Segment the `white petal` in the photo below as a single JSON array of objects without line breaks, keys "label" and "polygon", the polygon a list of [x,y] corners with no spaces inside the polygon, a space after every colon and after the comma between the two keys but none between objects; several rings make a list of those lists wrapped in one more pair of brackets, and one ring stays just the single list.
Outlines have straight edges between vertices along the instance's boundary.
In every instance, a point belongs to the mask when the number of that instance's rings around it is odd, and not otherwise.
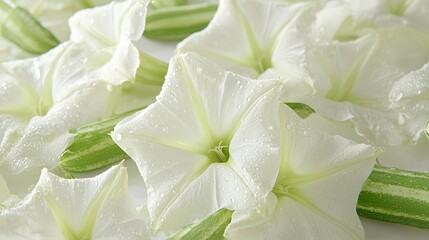
[{"label": "white petal", "polygon": [[12,43],[4,40],[2,39],[0,39],[0,62],[8,61],[13,60],[26,58],[31,56],[31,54],[27,53]]},{"label": "white petal", "polygon": [[[65,45],[60,57],[55,62],[56,66],[52,72],[52,77],[55,81],[53,87],[56,93],[54,96],[55,99],[61,99],[85,85],[102,81],[108,82],[113,85],[119,85],[134,78],[139,64],[139,54],[137,49],[130,41],[121,41],[116,47],[91,49],[87,45],[70,41],[63,44]],[[62,90],[68,90],[65,92]]]},{"label": "white petal", "polygon": [[43,167],[47,167],[51,168],[55,167],[60,156],[73,139],[71,134],[69,134],[69,130],[77,128],[87,123],[96,121],[104,114],[107,95],[107,91],[105,87],[97,85],[77,92],[63,101],[55,104],[44,116],[34,116],[28,120],[17,117],[12,117],[7,113],[2,115],[1,139],[0,150],[3,155],[0,165],[0,173],[6,175],[14,175],[33,168],[39,170]]},{"label": "white petal", "polygon": [[313,80],[305,69],[298,66],[294,64],[288,64],[286,63],[277,69],[271,68],[269,69],[259,76],[259,79],[280,79],[284,81],[282,92],[282,101],[293,101],[300,97],[309,96],[315,93],[315,90],[313,84]]},{"label": "white petal", "polygon": [[242,177],[256,198],[264,198],[273,188],[280,164],[279,157],[280,135],[278,121],[278,95],[274,92],[268,92],[252,108],[245,118],[241,120],[240,125],[235,134],[231,142],[229,151],[231,156],[229,161],[231,165]]},{"label": "white petal", "polygon": [[[254,81],[225,71],[195,54],[178,55],[171,63],[169,72],[157,102],[131,117],[120,122],[116,127],[112,135],[116,143],[122,148],[135,160],[148,187],[148,207],[152,220],[152,228],[173,232],[188,224],[206,217],[221,208],[238,209],[252,201],[258,191],[264,188],[261,195],[272,187],[278,164],[275,157],[278,146],[278,137],[273,130],[277,127],[275,117],[265,120],[265,114],[276,116],[277,111],[278,91],[281,85],[281,81]],[[230,159],[225,163],[221,163],[211,151],[218,146],[229,147]],[[241,168],[247,164],[258,165],[261,170],[271,174],[263,178],[255,171]],[[255,154],[256,160],[246,160],[239,156],[247,149]],[[264,135],[261,141],[244,140],[260,136]],[[248,189],[254,182],[258,189]],[[200,201],[206,198],[211,200]]]},{"label": "white petal", "polygon": [[[130,42],[123,41],[119,43],[116,47],[115,51],[112,53],[111,58],[107,61],[98,69],[93,70],[93,72],[89,74],[89,78],[99,79],[104,80],[114,85],[119,85],[126,81],[133,79],[135,76],[140,63],[139,58],[139,53],[137,48]],[[94,58],[98,57],[96,53],[92,55],[87,57],[89,61],[94,60]]]},{"label": "white petal", "polygon": [[6,210],[0,214],[0,221],[3,226],[11,226],[0,230],[0,236],[19,237],[26,238],[59,239],[72,237],[77,238],[88,237],[92,239],[120,238],[129,239],[141,239],[147,235],[143,219],[139,217],[130,200],[127,189],[127,176],[125,168],[121,166],[117,166],[96,177],[87,179],[76,179],[72,180],[62,179],[44,170],[38,183],[28,198],[23,201],[21,206]]},{"label": "white petal", "polygon": [[[292,56],[299,55],[302,51],[301,45],[303,38],[295,37],[288,38],[289,34],[283,34],[283,32],[290,32],[296,29],[295,22],[300,13],[308,8],[312,4],[302,3],[294,4],[274,2],[250,1],[235,0],[233,1],[220,1],[218,10],[214,18],[206,29],[189,37],[177,46],[180,52],[194,51],[207,57],[226,69],[242,75],[254,78],[272,66],[280,68],[284,61],[291,63],[297,60]],[[286,60],[278,55],[277,50],[280,54],[289,53],[290,60]]]},{"label": "white petal", "polygon": [[429,63],[424,65],[421,69],[411,72],[396,82],[391,91],[390,96],[390,100],[392,103],[392,108],[399,112],[397,119],[397,123],[406,130],[408,136],[415,142],[419,139],[422,133],[425,129],[429,114],[429,84],[427,80],[429,75]]},{"label": "white petal", "polygon": [[[280,120],[282,142],[281,157],[281,165],[275,188],[272,191],[278,195],[272,194],[268,195],[266,202],[261,202],[261,206],[252,210],[238,211],[234,213],[232,221],[226,232],[227,237],[234,239],[364,239],[363,230],[355,210],[357,199],[363,184],[371,171],[376,157],[374,148],[363,144],[357,144],[338,136],[332,137],[316,131],[310,128],[287,107],[281,107]],[[277,189],[282,186],[282,193]]]},{"label": "white petal", "polygon": [[266,208],[273,213],[268,217],[256,213],[242,212],[235,212],[232,219],[238,219],[238,222],[234,222],[229,225],[226,231],[226,236],[230,239],[282,239],[289,240],[300,239],[304,240],[319,239],[331,239],[335,240],[358,239],[364,239],[362,230],[357,234],[351,233],[339,223],[333,223],[330,218],[316,212],[304,205],[289,198],[285,198],[277,199],[274,194],[270,194]]},{"label": "white petal", "polygon": [[5,181],[1,175],[0,176],[0,204],[5,200],[11,195],[11,192],[10,192],[8,187]]},{"label": "white petal", "polygon": [[113,46],[123,40],[138,40],[142,36],[145,24],[145,19],[148,1],[142,0],[128,0],[123,2],[113,1],[108,5],[80,11],[70,18],[69,23],[71,31],[71,35],[70,39],[73,41],[82,41],[91,46],[91,48],[100,48]]},{"label": "white petal", "polygon": [[[339,171],[359,162],[366,162],[370,165],[374,165],[375,155],[374,148],[368,145],[355,143],[339,136],[330,136],[312,129],[303,121],[297,116],[288,107],[281,107],[281,121],[283,144],[282,163],[280,173],[284,173],[290,170],[298,176],[312,174],[329,169]],[[289,180],[292,176],[286,176]]]},{"label": "white petal", "polygon": [[[230,72],[226,72],[206,59],[201,57],[197,57],[198,55],[192,53],[183,55],[183,67],[188,73],[188,77],[194,87],[194,91],[198,94],[199,99],[204,107],[210,129],[217,138],[224,138],[229,135],[234,134],[238,122],[248,114],[249,109],[259,101],[265,98],[267,93],[274,88],[280,86],[281,81],[257,81],[253,82],[244,77]],[[273,91],[272,95],[275,96],[277,92]],[[201,94],[204,90],[205,94]]]}]

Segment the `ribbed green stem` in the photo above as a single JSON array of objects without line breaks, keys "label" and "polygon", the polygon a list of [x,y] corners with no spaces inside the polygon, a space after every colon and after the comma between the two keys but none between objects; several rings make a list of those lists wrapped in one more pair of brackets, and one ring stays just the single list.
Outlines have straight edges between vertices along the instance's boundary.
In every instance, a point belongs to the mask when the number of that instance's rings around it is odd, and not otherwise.
[{"label": "ribbed green stem", "polygon": [[429,174],[424,173],[420,173],[384,167],[376,165],[365,184],[360,194],[357,206],[357,211],[360,216],[382,221],[396,223],[422,228],[429,228]]},{"label": "ribbed green stem", "polygon": [[8,4],[2,0],[0,0],[0,35],[23,50],[30,53],[36,54],[40,54],[44,53],[58,45],[60,43],[51,32],[42,26],[37,19],[36,19],[26,10],[22,8]]},{"label": "ribbed green stem", "polygon": [[150,5],[153,9],[157,9],[169,7],[179,6],[186,5],[188,4],[187,0],[155,0],[151,1]]},{"label": "ribbed green stem", "polygon": [[157,85],[161,86],[164,82],[164,79],[168,69],[168,64],[162,61],[155,58],[144,52],[140,51],[139,55],[140,61],[140,65],[137,71],[136,76],[136,81],[147,85]]},{"label": "ribbed green stem", "polygon": [[125,152],[115,144],[110,135],[110,132],[113,131],[115,125],[124,118],[142,109],[137,109],[117,115],[107,119],[84,126],[71,133],[74,134],[74,141],[65,151],[61,157],[60,162],[60,168],[66,173],[71,175],[72,172],[86,172],[101,168],[120,161],[129,158]]},{"label": "ribbed green stem", "polygon": [[213,17],[217,10],[217,4],[209,3],[205,3],[201,4],[196,4],[158,9],[148,13],[146,20],[146,25],[144,33],[144,36],[152,39],[163,40],[181,40],[193,33],[200,31],[206,27]]}]

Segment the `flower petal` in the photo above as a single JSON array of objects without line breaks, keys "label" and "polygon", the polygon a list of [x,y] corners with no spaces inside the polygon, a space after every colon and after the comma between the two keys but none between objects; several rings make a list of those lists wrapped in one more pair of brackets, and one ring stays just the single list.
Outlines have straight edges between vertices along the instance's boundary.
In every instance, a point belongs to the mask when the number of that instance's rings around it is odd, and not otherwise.
[{"label": "flower petal", "polygon": [[[156,231],[160,229],[172,232],[195,221],[203,219],[221,208],[239,209],[253,201],[258,191],[265,193],[272,187],[278,164],[275,160],[278,146],[275,129],[277,122],[275,117],[264,119],[265,114],[277,116],[278,91],[281,85],[281,81],[255,81],[224,71],[218,66],[195,54],[189,53],[172,59],[166,81],[156,103],[131,117],[120,122],[116,127],[112,135],[116,143],[122,148],[135,160],[148,187],[148,207],[152,222],[152,228]],[[242,169],[247,164],[258,165],[261,170],[270,174],[262,177],[258,171]],[[246,149],[257,158],[248,161],[240,156]],[[259,189],[248,189],[252,182]],[[263,135],[260,142],[249,139],[259,137]],[[201,202],[202,198],[211,200]],[[222,152],[226,146],[227,153]]]},{"label": "flower petal", "polygon": [[71,31],[71,35],[70,39],[73,41],[82,41],[84,42],[93,48],[100,48],[113,46],[123,40],[138,40],[142,36],[145,24],[145,18],[148,1],[144,0],[128,0],[123,2],[113,1],[108,5],[80,11],[70,18],[69,23]]},{"label": "flower petal", "polygon": [[0,150],[3,156],[0,162],[0,173],[5,176],[17,174],[34,167],[39,171],[43,167],[54,168],[59,157],[72,140],[72,135],[67,132],[72,129],[96,120],[105,114],[106,102],[108,95],[106,87],[102,83],[91,85],[85,85],[85,79],[79,79],[71,82],[69,78],[58,78],[54,73],[62,70],[61,65],[64,61],[62,54],[68,51],[74,45],[66,43],[40,57],[3,63],[0,70],[0,74],[4,80],[0,95],[0,99],[4,99],[0,105],[0,116],[2,120]]},{"label": "flower petal", "polygon": [[407,133],[413,140],[415,142],[419,139],[422,133],[425,129],[429,114],[429,84],[427,80],[429,76],[429,62],[420,69],[413,71],[406,75],[396,82],[391,91],[390,95],[390,99],[392,103],[392,108],[399,112],[399,114],[396,119],[398,124],[403,126]]},{"label": "flower petal", "polygon": [[357,144],[338,136],[333,137],[316,131],[310,128],[287,107],[281,107],[280,120],[282,142],[281,155],[281,164],[275,187],[265,202],[261,202],[260,206],[252,210],[236,211],[226,231],[226,236],[235,239],[326,239],[364,239],[363,230],[355,209],[358,196],[364,182],[371,171],[376,157],[374,148],[363,144]]},{"label": "flower petal", "polygon": [[299,62],[297,58],[302,58],[302,45],[305,39],[302,35],[297,34],[291,35],[283,32],[292,32],[296,30],[297,18],[312,5],[305,3],[290,4],[271,1],[267,2],[259,1],[244,1],[240,0],[228,1],[220,1],[218,10],[214,18],[206,29],[189,37],[179,44],[178,48],[180,52],[194,51],[199,53],[220,65],[226,69],[248,77],[256,78],[265,71],[272,67],[277,70],[281,68],[286,61],[288,64]]},{"label": "flower petal", "polygon": [[24,200],[20,206],[3,211],[0,215],[1,226],[11,226],[0,231],[0,236],[16,238],[41,238],[58,239],[71,237],[80,239],[85,238],[97,239],[114,238],[140,239],[148,234],[144,226],[144,222],[133,207],[127,189],[127,176],[125,168],[121,166],[115,166],[97,177],[86,179],[62,179],[44,170],[37,185],[29,196]]}]

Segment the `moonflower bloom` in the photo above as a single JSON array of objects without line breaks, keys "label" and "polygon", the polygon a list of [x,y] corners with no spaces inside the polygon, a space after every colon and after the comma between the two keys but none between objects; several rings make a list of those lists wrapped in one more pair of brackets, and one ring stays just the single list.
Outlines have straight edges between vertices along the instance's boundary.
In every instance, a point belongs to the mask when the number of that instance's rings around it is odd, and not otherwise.
[{"label": "moonflower bloom", "polygon": [[266,79],[279,78],[285,81],[284,97],[289,98],[293,96],[307,95],[313,92],[312,81],[301,67],[304,61],[305,46],[307,39],[306,35],[312,21],[313,12],[315,8],[314,3],[291,3],[271,1],[247,0],[221,0],[216,14],[206,29],[190,36],[178,45],[178,52],[185,52],[192,51],[204,56],[232,72],[256,79]]},{"label": "moonflower bloom", "polygon": [[146,106],[154,101],[161,88],[161,84],[153,84],[145,82],[138,78],[137,74],[140,63],[139,52],[133,42],[139,40],[143,34],[148,1],[144,0],[129,0],[121,2],[119,1],[114,1],[107,5],[90,9],[86,9],[78,12],[70,18],[69,22],[71,33],[70,41],[74,42],[77,46],[73,54],[66,56],[72,61],[78,64],[74,73],[75,77],[84,77],[88,79],[97,81],[101,79],[111,84],[110,105],[111,110],[116,113]]},{"label": "moonflower bloom", "polygon": [[[0,146],[0,172],[9,183],[12,176],[34,169],[38,172],[43,166],[51,169],[57,166],[59,158],[63,152],[73,141],[73,137],[68,131],[98,120],[102,117],[110,114],[118,103],[116,95],[112,93],[112,85],[118,85],[134,77],[139,64],[139,57],[137,49],[132,45],[131,40],[141,35],[144,25],[144,16],[147,6],[146,1],[131,0],[124,2],[113,2],[107,6],[87,10],[76,14],[71,21],[72,35],[72,40],[60,45],[46,54],[36,58],[4,63],[0,66],[1,85],[0,92],[0,131],[1,135]],[[102,18],[104,23],[96,22],[81,26],[80,21],[87,17]],[[18,182],[31,181],[29,177]],[[111,22],[105,23],[109,18]]]},{"label": "moonflower bloom", "polygon": [[[404,93],[392,87],[406,75],[418,70],[429,61],[427,43],[427,31],[419,27],[425,18],[425,4],[421,1],[412,1],[402,5],[389,1],[374,1],[377,3],[366,4],[344,1],[321,2],[317,7],[309,3],[280,3],[272,1],[254,1],[237,0],[233,1],[220,1],[219,10],[210,25],[204,30],[191,36],[179,45],[179,52],[194,51],[207,57],[228,69],[237,73],[252,77],[272,76],[272,70],[288,73],[292,73],[293,85],[285,85],[283,97],[288,101],[301,102],[308,104],[319,114],[329,119],[340,121],[352,121],[358,135],[363,136],[363,141],[379,146],[393,146],[403,144],[412,140],[417,141],[424,129],[422,114],[413,115],[419,109],[427,109],[424,99],[426,89],[417,87],[425,84],[415,84],[414,92],[419,93],[412,102],[402,97]],[[310,96],[303,93],[302,83],[313,82],[315,94]],[[381,9],[387,9],[394,8],[403,13],[402,17]],[[299,71],[292,71],[282,64],[293,65]],[[418,13],[418,21],[411,16],[411,12]],[[283,30],[277,35],[272,35],[278,31],[280,25]],[[316,18],[312,17],[310,13],[316,14]],[[263,42],[267,39],[276,39],[271,41]],[[382,18],[389,19],[382,23]]]},{"label": "moonflower bloom", "polygon": [[278,105],[281,82],[277,80],[267,80],[255,81],[226,71],[204,58],[192,53],[179,55],[171,61],[165,84],[156,102],[144,110],[120,122],[112,133],[113,139],[137,164],[147,186],[148,196],[148,208],[151,220],[151,226],[154,231],[162,230],[170,233],[176,231],[189,224],[201,220],[222,208],[234,210],[246,208],[253,205],[256,200],[264,198],[273,187],[279,164],[278,150],[279,146],[278,119]]},{"label": "moonflower bloom", "polygon": [[427,1],[423,0],[402,0],[398,1],[386,0],[376,0],[365,3],[361,1],[345,0],[334,1],[328,2],[329,8],[325,16],[332,21],[335,17],[337,20],[330,23],[337,24],[342,27],[344,32],[350,31],[350,32],[362,30],[369,27],[378,28],[393,26],[406,25],[419,30],[429,32],[429,27],[427,23],[429,20],[429,11]]},{"label": "moonflower bloom", "polygon": [[87,70],[90,78],[97,78],[105,80],[112,84],[117,85],[134,78],[139,64],[139,52],[132,42],[141,38],[144,29],[147,6],[147,1],[141,0],[128,0],[123,2],[114,1],[107,5],[90,9],[80,11],[71,17],[69,21],[71,32],[70,40],[76,43],[81,43],[82,47],[82,51],[76,56],[69,56],[71,59],[76,58],[82,62]]},{"label": "moonflower bloom", "polygon": [[232,221],[226,230],[225,235],[228,239],[298,239],[302,240],[311,239],[336,239],[340,240],[353,239],[364,239],[363,229],[355,210],[359,193],[375,162],[376,155],[373,147],[363,144],[358,144],[339,136],[330,136],[312,129],[287,107],[282,106],[280,110],[281,160],[276,182],[262,209],[246,210],[235,211],[232,217]]},{"label": "moonflower bloom", "polygon": [[136,211],[128,193],[127,176],[126,168],[118,165],[93,178],[81,179],[63,179],[46,171],[46,169],[42,170],[39,182],[28,196],[16,207],[0,210],[1,239],[137,239],[148,239],[149,237],[144,220]]},{"label": "moonflower bloom", "polygon": [[[1,78],[0,87],[0,173],[7,180],[9,176],[19,174],[34,168],[38,171],[43,167],[54,168],[57,164],[58,159],[66,147],[72,142],[73,138],[69,131],[88,123],[95,121],[105,114],[106,104],[108,97],[108,91],[104,83],[86,84],[83,78],[79,82],[64,75],[64,69],[68,67],[70,63],[68,59],[63,57],[70,49],[71,44],[63,44],[48,53],[36,58],[7,62],[0,65],[0,74]],[[18,180],[24,182],[26,178]]]},{"label": "moonflower bloom", "polygon": [[[429,37],[428,32],[417,30],[412,25],[402,24],[393,24],[388,26],[376,27],[364,21],[360,22],[349,12],[338,11],[339,6],[332,2],[317,14],[312,37],[314,41],[309,45],[306,54],[306,68],[314,81],[316,92],[313,96],[295,99],[309,105],[318,113],[330,119],[341,121],[349,120],[354,123],[357,133],[366,139],[369,143],[379,146],[396,146],[412,141],[416,142],[424,131],[427,111],[427,88],[424,80],[427,76],[426,66],[429,61]],[[404,90],[409,92],[406,99]]]}]

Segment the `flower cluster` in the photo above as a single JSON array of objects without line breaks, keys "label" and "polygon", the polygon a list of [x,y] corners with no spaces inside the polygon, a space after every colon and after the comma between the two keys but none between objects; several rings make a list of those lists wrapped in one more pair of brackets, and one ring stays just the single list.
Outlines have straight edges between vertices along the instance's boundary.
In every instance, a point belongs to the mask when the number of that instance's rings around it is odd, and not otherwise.
[{"label": "flower cluster", "polygon": [[[114,1],[99,7],[108,1],[65,1],[60,4],[49,0],[27,5],[24,0],[13,3],[0,0],[0,10],[9,14],[0,23],[8,27],[0,36],[9,39],[15,34],[29,36],[38,31],[63,42],[47,52],[30,58],[35,52],[0,57],[0,234],[1,239],[146,239],[184,236],[200,223],[215,231],[198,236],[206,240],[213,234],[230,239],[364,239],[365,235],[356,211],[358,196],[380,153],[379,147],[396,146],[417,141],[426,129],[429,112],[429,32],[427,28],[429,5],[423,1],[374,1],[369,4],[346,0],[323,1],[220,0],[217,12],[207,28],[190,36],[178,44],[175,56],[171,60],[164,80],[163,70],[150,69],[159,65],[147,61],[149,57],[134,45],[143,35],[149,2],[145,0]],[[94,177],[81,179],[64,179],[56,175],[60,157],[75,140],[73,132],[89,123],[132,110],[143,109],[116,124],[111,134],[113,140],[136,164],[144,183],[137,187],[147,192],[146,205],[136,209],[128,191],[127,172],[121,163]],[[316,129],[313,122],[302,118],[313,112],[332,121],[352,123],[359,143],[345,138],[347,134],[339,127],[334,136]],[[37,29],[23,29],[17,16],[31,17]],[[226,211],[227,221],[211,217]],[[71,31],[61,32],[66,20]],[[21,195],[29,187],[30,193]]]}]

